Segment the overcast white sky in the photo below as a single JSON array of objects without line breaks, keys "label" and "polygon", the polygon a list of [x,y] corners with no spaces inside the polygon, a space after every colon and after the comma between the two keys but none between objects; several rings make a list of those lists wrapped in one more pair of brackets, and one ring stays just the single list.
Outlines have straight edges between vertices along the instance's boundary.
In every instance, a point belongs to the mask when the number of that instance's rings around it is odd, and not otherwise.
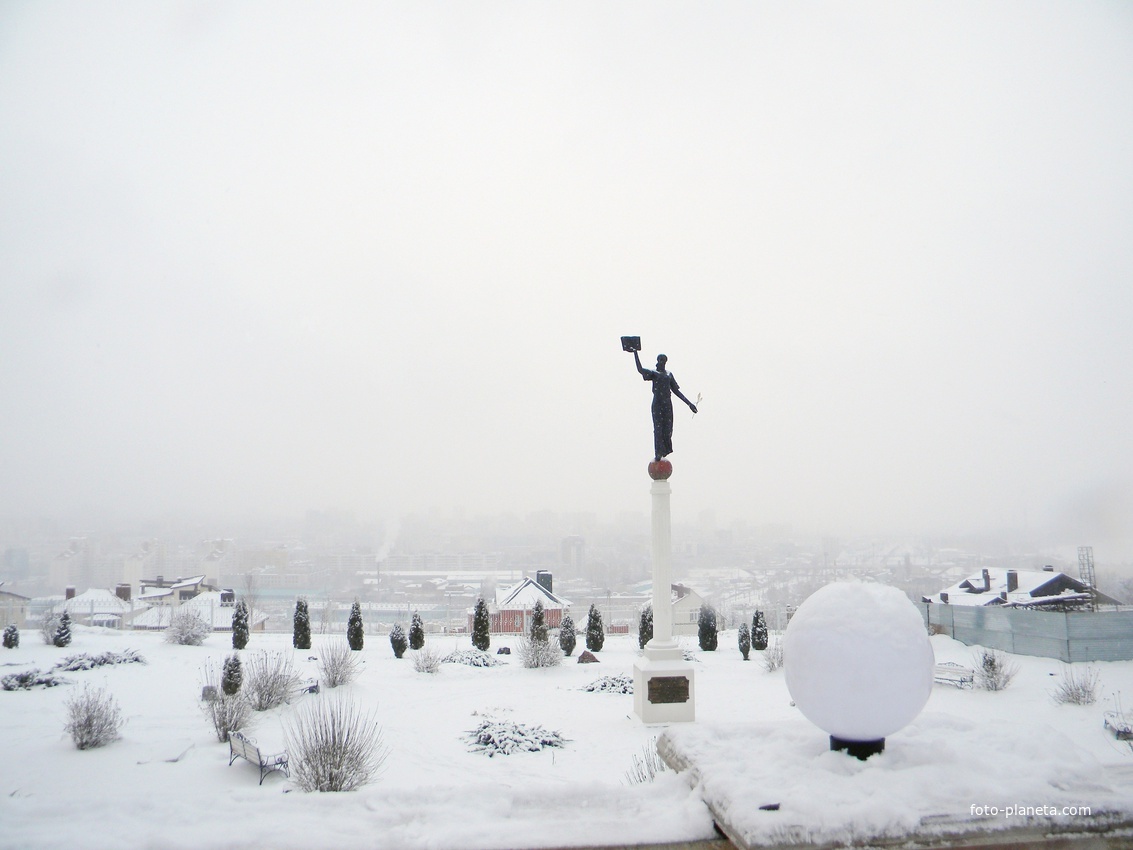
[{"label": "overcast white sky", "polygon": [[424,509],[648,511],[649,395],[617,337],[641,334],[648,363],[660,351],[701,414],[677,408],[673,510],[679,519],[713,507],[720,517],[843,531],[1051,528],[1080,543],[1133,539],[1133,6],[1128,3],[430,3],[10,2],[0,2],[0,514],[224,512],[271,514],[337,507],[375,518]]}]

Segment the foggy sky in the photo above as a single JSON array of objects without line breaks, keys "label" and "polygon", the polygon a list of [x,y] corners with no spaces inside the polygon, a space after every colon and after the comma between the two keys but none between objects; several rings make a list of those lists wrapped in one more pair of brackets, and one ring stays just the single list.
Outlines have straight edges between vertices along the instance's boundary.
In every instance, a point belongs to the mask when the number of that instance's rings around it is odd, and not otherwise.
[{"label": "foggy sky", "polygon": [[651,396],[617,337],[641,334],[647,366],[662,351],[687,395],[704,397],[697,417],[676,405],[674,518],[713,508],[720,518],[843,530],[1042,529],[1084,544],[1133,540],[1133,7],[1123,2],[871,4],[689,3],[6,3],[0,4],[0,515],[28,516],[72,511],[272,514],[333,507],[373,518],[426,509],[648,511]]}]

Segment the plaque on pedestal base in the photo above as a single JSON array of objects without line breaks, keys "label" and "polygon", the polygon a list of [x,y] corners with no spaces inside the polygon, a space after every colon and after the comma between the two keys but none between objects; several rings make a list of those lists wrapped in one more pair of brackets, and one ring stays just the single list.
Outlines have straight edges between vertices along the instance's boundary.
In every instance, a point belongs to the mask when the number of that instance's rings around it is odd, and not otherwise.
[{"label": "plaque on pedestal base", "polygon": [[654,660],[645,655],[634,663],[634,713],[645,723],[692,722],[695,718],[695,682],[694,671],[689,663],[679,659]]}]

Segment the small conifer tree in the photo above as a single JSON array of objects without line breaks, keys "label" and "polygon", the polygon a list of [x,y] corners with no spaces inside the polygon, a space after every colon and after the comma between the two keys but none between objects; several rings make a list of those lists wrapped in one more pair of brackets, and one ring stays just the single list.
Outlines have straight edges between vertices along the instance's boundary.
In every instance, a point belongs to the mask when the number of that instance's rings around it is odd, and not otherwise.
[{"label": "small conifer tree", "polygon": [[299,597],[296,602],[293,624],[293,646],[298,649],[311,649],[311,636],[308,603],[305,598]]},{"label": "small conifer tree", "polygon": [[243,676],[242,665],[238,655],[234,653],[225,659],[222,670],[221,688],[224,693],[229,696],[234,696],[239,690],[243,681]]},{"label": "small conifer tree", "polygon": [[569,615],[564,615],[561,623],[559,635],[559,646],[567,657],[571,656],[576,645],[576,632],[573,620]]},{"label": "small conifer tree", "polygon": [[58,647],[65,647],[70,645],[72,639],[71,626],[71,619],[68,612],[64,611],[61,617],[53,639],[54,645]]},{"label": "small conifer tree", "polygon": [[487,651],[490,646],[490,617],[487,604],[481,596],[476,602],[473,619],[472,640],[473,646],[481,651]]},{"label": "small conifer tree", "polygon": [[588,613],[586,632],[586,646],[589,651],[593,652],[597,652],[601,651],[604,641],[604,630],[602,616],[595,605],[591,604]]},{"label": "small conifer tree", "polygon": [[739,628],[738,633],[738,647],[744,661],[749,660],[749,655],[751,647],[750,635],[748,627],[746,623],[742,623]]},{"label": "small conifer tree", "polygon": [[716,611],[706,603],[701,606],[698,619],[698,639],[701,650],[706,651],[715,651],[718,643]]},{"label": "small conifer tree", "polygon": [[392,628],[390,634],[390,644],[396,658],[402,658],[405,651],[408,645],[404,630],[400,624],[395,624]]},{"label": "small conifer tree", "polygon": [[232,645],[234,649],[240,650],[246,647],[249,641],[249,611],[245,599],[239,599],[235,606],[232,619]]},{"label": "small conifer tree", "polygon": [[653,610],[651,604],[647,604],[641,611],[639,626],[639,648],[643,649],[646,645],[653,637],[654,632],[653,619]]},{"label": "small conifer tree", "polygon": [[10,624],[5,629],[3,635],[3,645],[5,648],[12,649],[18,648],[19,644],[19,631],[15,624]]},{"label": "small conifer tree", "polygon": [[408,637],[410,649],[419,650],[423,648],[425,643],[425,634],[422,620],[418,612],[414,611],[412,615]]},{"label": "small conifer tree", "polygon": [[530,639],[534,642],[547,643],[549,639],[547,626],[545,620],[545,610],[541,600],[537,600],[533,609],[529,635]]},{"label": "small conifer tree", "polygon": [[757,609],[753,615],[753,619],[751,633],[751,641],[752,649],[759,651],[767,650],[768,644],[768,632],[763,612]]},{"label": "small conifer tree", "polygon": [[364,630],[361,612],[360,603],[356,598],[352,605],[348,619],[347,628],[347,640],[351,650],[358,651],[362,650],[364,643]]}]

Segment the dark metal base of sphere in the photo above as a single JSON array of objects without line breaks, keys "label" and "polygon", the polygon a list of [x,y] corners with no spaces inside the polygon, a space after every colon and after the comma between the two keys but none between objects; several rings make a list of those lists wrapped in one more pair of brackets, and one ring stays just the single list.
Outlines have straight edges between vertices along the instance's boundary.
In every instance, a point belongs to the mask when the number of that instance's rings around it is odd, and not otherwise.
[{"label": "dark metal base of sphere", "polygon": [[830,749],[834,751],[843,751],[860,760],[865,760],[873,755],[883,753],[885,746],[885,738],[868,741],[849,741],[830,735]]},{"label": "dark metal base of sphere", "polygon": [[666,480],[672,475],[673,468],[671,462],[666,459],[655,460],[649,463],[648,469],[650,477],[655,481]]}]

